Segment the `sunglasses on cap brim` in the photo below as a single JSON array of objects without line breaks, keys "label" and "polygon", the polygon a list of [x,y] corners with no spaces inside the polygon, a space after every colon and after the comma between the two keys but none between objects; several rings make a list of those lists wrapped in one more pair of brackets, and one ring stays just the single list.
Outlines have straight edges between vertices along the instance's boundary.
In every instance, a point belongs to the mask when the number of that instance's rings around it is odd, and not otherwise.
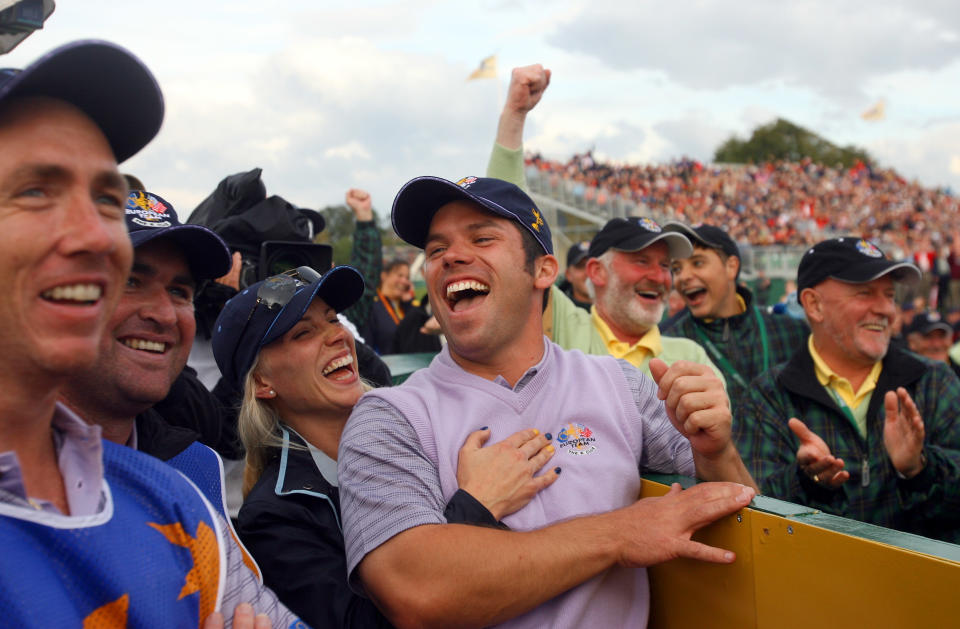
[{"label": "sunglasses on cap brim", "polygon": [[[262,305],[270,311],[283,309],[293,298],[299,289],[319,281],[322,275],[309,266],[301,266],[264,279],[257,292],[257,300],[251,309],[237,338],[238,343],[234,350],[234,355],[239,347],[239,341],[243,339],[246,330],[256,310]],[[269,333],[272,324],[257,341],[258,346]]]}]

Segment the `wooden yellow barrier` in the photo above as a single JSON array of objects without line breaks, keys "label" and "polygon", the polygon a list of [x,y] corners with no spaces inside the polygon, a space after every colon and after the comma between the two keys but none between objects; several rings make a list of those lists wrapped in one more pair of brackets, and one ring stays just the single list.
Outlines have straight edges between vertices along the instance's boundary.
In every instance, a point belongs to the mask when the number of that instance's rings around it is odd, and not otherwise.
[{"label": "wooden yellow barrier", "polygon": [[[651,629],[723,628],[750,629],[808,629],[812,627],[879,628],[960,627],[960,547],[823,514],[781,501],[758,498],[755,505],[699,531],[695,540],[735,551],[738,559],[731,565],[718,565],[679,559],[651,569]],[[676,478],[656,477],[643,480],[643,497],[662,495]]]}]

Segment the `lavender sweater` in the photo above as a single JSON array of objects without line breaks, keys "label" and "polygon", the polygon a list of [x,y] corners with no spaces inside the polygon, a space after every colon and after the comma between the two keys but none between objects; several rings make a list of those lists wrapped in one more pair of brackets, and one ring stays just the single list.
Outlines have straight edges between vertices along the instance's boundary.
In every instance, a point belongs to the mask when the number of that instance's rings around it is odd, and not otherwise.
[{"label": "lavender sweater", "polygon": [[[652,381],[627,365],[608,356],[589,356],[545,342],[544,358],[511,389],[502,381],[491,381],[466,373],[453,361],[446,349],[427,368],[416,373],[400,387],[370,391],[356,407],[342,439],[340,463],[349,566],[351,571],[363,556],[397,533],[418,524],[442,522],[442,505],[439,520],[433,521],[428,513],[411,517],[402,504],[405,483],[435,485],[431,488],[414,487],[411,494],[430,495],[428,512],[445,503],[457,489],[456,470],[458,451],[469,433],[483,426],[490,426],[494,443],[521,429],[532,427],[551,434],[558,451],[549,464],[563,467],[561,479],[535,497],[525,508],[503,519],[514,530],[531,530],[573,517],[604,512],[633,503],[640,490],[639,464],[664,472],[694,473],[689,445],[669,423]],[[645,626],[649,606],[646,570],[613,568],[504,625],[514,627]],[[402,467],[417,476],[416,465],[402,465],[394,454],[378,452],[391,414],[401,429],[389,435],[389,442],[406,441],[416,452],[416,458],[436,472],[396,482]],[[390,496],[379,493],[377,477],[390,487]],[[592,540],[570,539],[568,544],[588,546]],[[360,443],[366,435],[377,433],[376,443]],[[397,526],[383,526],[385,510]]]}]

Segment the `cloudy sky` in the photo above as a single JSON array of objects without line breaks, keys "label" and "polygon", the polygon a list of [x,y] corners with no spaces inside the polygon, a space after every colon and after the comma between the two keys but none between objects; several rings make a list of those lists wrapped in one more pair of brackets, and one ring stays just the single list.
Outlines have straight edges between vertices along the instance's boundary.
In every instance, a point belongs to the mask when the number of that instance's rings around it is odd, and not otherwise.
[{"label": "cloudy sky", "polygon": [[[553,83],[528,123],[526,146],[560,160],[590,147],[607,159],[634,162],[665,161],[684,155],[708,161],[717,145],[733,133],[745,137],[755,125],[783,116],[838,143],[865,146],[880,162],[928,185],[946,185],[960,191],[960,4],[953,0],[790,0],[704,0],[671,2],[583,0],[358,1],[339,3],[317,0],[253,1],[61,0],[45,26],[0,60],[0,66],[20,67],[61,42],[88,37],[110,39],[136,52],[156,74],[166,96],[167,115],[158,139],[122,167],[187,213],[226,175],[260,165],[269,191],[306,208],[340,203],[347,187],[369,188],[379,213],[387,212],[394,193],[410,177],[429,173],[454,179],[484,171],[511,67],[538,62],[553,70]],[[498,80],[464,80],[485,56],[498,56]],[[864,122],[859,114],[883,98],[888,114],[882,122]]]}]

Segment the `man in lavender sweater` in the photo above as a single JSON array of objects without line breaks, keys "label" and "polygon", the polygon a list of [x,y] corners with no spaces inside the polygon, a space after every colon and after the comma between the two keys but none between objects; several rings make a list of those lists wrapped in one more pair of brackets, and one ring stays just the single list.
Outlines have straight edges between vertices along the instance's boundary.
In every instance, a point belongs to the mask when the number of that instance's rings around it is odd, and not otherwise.
[{"label": "man in lavender sweater", "polygon": [[[680,361],[669,366],[658,360],[651,361],[652,380],[624,361],[564,350],[544,339],[541,324],[543,300],[558,271],[549,228],[532,200],[515,185],[493,179],[467,177],[455,183],[434,177],[420,177],[407,183],[394,201],[392,220],[399,237],[425,250],[427,288],[448,344],[432,363],[398,387],[370,392],[358,402],[341,438],[339,465],[348,566],[353,585],[364,590],[397,626],[487,626],[501,623],[513,627],[645,626],[650,598],[645,567],[681,556],[718,563],[732,563],[734,553],[691,541],[694,531],[749,504],[756,487],[730,440],[730,410],[722,384],[707,366]],[[457,452],[467,433],[488,426],[494,439],[530,425],[553,439],[562,476],[519,511],[503,520],[510,530],[447,524],[443,516],[444,501],[456,491]],[[709,481],[684,491],[676,484],[666,496],[639,500],[640,469],[683,474]]]}]

